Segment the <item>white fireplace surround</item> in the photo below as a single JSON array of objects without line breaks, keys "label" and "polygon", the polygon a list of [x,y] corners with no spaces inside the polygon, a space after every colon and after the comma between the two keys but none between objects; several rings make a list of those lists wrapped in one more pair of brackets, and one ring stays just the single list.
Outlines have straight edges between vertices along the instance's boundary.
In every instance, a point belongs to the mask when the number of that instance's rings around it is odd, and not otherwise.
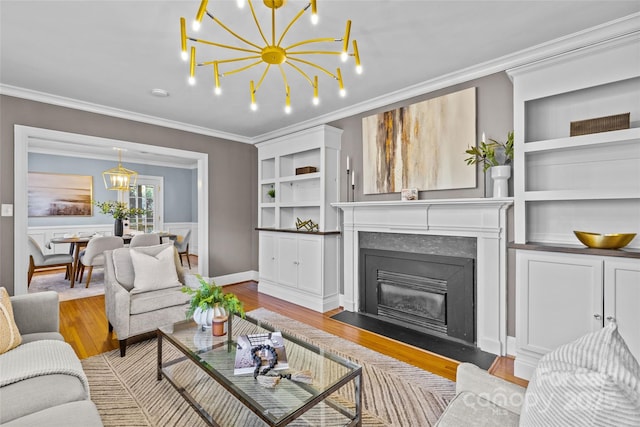
[{"label": "white fireplace surround", "polygon": [[507,327],[506,299],[507,279],[506,271],[507,217],[506,212],[513,203],[513,198],[467,198],[406,201],[386,201],[343,203],[331,204],[343,210],[344,277],[343,306],[345,310],[357,312],[359,307],[359,232],[371,232],[473,237],[477,239],[476,278],[476,345],[482,350],[499,355],[506,355]]}]

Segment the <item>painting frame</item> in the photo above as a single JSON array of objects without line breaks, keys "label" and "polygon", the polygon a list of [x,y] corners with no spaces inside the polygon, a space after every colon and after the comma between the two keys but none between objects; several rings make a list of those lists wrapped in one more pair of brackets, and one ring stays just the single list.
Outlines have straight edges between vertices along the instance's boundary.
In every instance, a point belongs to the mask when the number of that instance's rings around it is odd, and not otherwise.
[{"label": "painting frame", "polygon": [[86,175],[68,174],[44,172],[28,172],[28,210],[28,217],[88,217],[93,216],[93,175]]},{"label": "painting frame", "polygon": [[420,191],[449,190],[472,188],[477,187],[477,178],[476,169],[468,166],[465,161],[467,148],[476,144],[477,135],[476,94],[476,86],[461,90],[362,118],[363,170],[363,194],[378,194],[397,193],[406,188],[416,188]]}]

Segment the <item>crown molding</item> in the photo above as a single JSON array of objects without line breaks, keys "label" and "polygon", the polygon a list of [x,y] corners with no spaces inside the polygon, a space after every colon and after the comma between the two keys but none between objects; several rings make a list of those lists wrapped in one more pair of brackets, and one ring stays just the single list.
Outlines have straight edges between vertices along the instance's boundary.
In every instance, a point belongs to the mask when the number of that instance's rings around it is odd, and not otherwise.
[{"label": "crown molding", "polygon": [[556,56],[565,54],[595,44],[632,35],[640,32],[640,13],[636,13],[556,39],[489,61],[432,79],[417,84],[325,115],[252,138],[252,143],[258,143],[321,124],[325,124],[351,116],[380,108],[441,89],[510,69],[526,65]]},{"label": "crown molding", "polygon": [[79,110],[113,117],[120,118],[173,129],[244,143],[253,144],[252,140],[248,137],[184,123],[147,115],[126,110],[106,106],[46,93],[4,84],[0,84],[0,95],[10,96]]}]

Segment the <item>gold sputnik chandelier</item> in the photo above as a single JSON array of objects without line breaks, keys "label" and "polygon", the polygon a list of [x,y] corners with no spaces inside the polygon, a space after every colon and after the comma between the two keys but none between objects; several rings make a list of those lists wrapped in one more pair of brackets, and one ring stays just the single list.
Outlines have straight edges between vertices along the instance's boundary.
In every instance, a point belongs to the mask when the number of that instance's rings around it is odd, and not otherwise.
[{"label": "gold sputnik chandelier", "polygon": [[[256,85],[252,79],[249,84],[251,110],[257,110],[256,95],[271,67],[277,67],[284,83],[285,113],[291,113],[291,93],[285,69],[286,65],[298,73],[311,85],[313,94],[312,103],[318,106],[319,100],[318,71],[336,80],[341,97],[346,95],[342,74],[339,66],[334,73],[307,58],[312,55],[339,55],[344,63],[351,57],[355,58],[356,71],[359,75],[362,71],[356,39],[352,41],[352,52],[348,52],[351,23],[350,19],[346,23],[344,38],[317,38],[305,40],[283,46],[283,40],[290,29],[308,9],[311,9],[311,22],[315,25],[318,21],[316,0],[311,0],[288,24],[280,36],[276,38],[276,10],[285,5],[286,0],[263,0],[264,5],[271,10],[271,32],[266,36],[256,14],[252,0],[247,0],[255,24],[263,42],[255,43],[237,34],[206,9],[209,0],[202,0],[193,23],[193,30],[197,32],[200,28],[205,13],[215,23],[240,42],[240,47],[187,36],[185,17],[180,18],[181,34],[181,55],[183,60],[190,61],[189,83],[194,86],[196,66],[203,67],[212,66],[215,84],[214,94],[221,95],[220,77],[226,77],[262,65],[266,66]],[[241,56],[225,59],[215,59],[196,63],[196,47],[192,46],[187,51],[187,40],[193,42],[239,52]],[[305,50],[305,46],[331,42],[341,43],[342,50]],[[229,66],[230,64],[241,65],[222,73],[220,69]],[[237,0],[239,9],[244,7],[244,0]]]}]

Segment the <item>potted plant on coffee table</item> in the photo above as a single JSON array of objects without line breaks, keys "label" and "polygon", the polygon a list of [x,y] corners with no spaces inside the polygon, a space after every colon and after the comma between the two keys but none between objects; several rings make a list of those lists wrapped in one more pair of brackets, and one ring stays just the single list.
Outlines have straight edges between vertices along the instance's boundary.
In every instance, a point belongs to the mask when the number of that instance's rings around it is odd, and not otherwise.
[{"label": "potted plant on coffee table", "polygon": [[186,313],[187,318],[193,317],[194,321],[204,328],[212,327],[213,336],[220,336],[225,335],[224,324],[230,314],[237,314],[244,318],[245,314],[243,304],[235,294],[231,293],[225,293],[222,286],[217,286],[213,280],[208,282],[200,275],[196,275],[201,285],[196,289],[184,286],[182,291],[191,295],[189,308]]}]

